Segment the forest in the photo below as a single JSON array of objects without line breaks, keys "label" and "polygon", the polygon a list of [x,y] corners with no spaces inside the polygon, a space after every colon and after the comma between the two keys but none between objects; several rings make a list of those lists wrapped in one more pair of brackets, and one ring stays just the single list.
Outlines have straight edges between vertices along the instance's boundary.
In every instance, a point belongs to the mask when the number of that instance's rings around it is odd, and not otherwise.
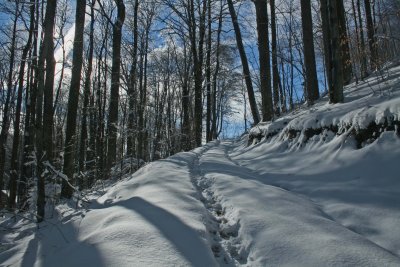
[{"label": "forest", "polygon": [[16,0],[10,1],[0,0],[0,187],[2,191],[0,206],[12,212],[32,210],[38,223],[45,219],[46,205],[57,203],[62,199],[83,199],[82,191],[91,188],[96,182],[133,173],[147,163],[168,157],[182,151],[189,151],[210,141],[239,135],[261,122],[274,121],[306,104],[310,108],[321,97],[327,95],[331,104],[346,102],[342,88],[351,83],[363,81],[372,74],[384,75],[389,63],[397,59],[400,51],[400,2],[396,0],[197,0]]}]

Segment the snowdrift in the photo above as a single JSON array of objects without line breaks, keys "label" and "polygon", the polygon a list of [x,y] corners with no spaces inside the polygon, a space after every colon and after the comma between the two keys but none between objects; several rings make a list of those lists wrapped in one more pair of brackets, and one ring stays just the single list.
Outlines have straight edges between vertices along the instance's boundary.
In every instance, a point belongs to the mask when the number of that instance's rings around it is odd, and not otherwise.
[{"label": "snowdrift", "polygon": [[377,74],[357,84],[351,84],[344,89],[345,102],[333,105],[328,103],[328,96],[327,94],[313,106],[307,109],[306,105],[297,110],[272,122],[260,123],[249,131],[249,144],[255,144],[265,138],[269,138],[279,135],[277,140],[282,141],[289,140],[289,143],[301,146],[309,140],[315,137],[313,141],[318,141],[329,142],[335,134],[338,136],[342,135],[346,138],[351,135],[356,142],[356,147],[360,148],[374,141],[385,131],[394,131],[400,136],[400,79],[399,75],[400,67],[398,66]]}]

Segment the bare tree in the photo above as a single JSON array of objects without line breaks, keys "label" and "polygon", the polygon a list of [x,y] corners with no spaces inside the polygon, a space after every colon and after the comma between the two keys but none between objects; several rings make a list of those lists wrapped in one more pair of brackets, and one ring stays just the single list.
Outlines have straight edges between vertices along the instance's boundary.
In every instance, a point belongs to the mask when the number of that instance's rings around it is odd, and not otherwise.
[{"label": "bare tree", "polygon": [[[94,24],[95,20],[94,13],[94,7],[97,0],[92,0],[90,4],[90,17],[91,17],[89,33],[89,39],[87,61],[87,68],[85,73],[84,88],[84,95],[83,108],[81,122],[81,128],[79,150],[79,173],[83,172],[85,169],[85,163],[86,159],[89,163],[93,163],[94,157],[94,146],[88,149],[87,150],[88,144],[87,145],[88,134],[87,123],[88,115],[92,114],[92,110],[89,110],[91,89],[91,84],[93,65],[94,41]],[[88,181],[88,185],[91,184],[92,181]],[[90,164],[92,168],[94,164]],[[92,131],[91,133],[93,136],[94,134]],[[90,180],[93,178],[91,175]]]},{"label": "bare tree", "polygon": [[332,83],[330,97],[330,102],[335,103],[344,102],[343,87],[344,83],[343,70],[343,66],[340,60],[341,53],[340,46],[339,24],[337,15],[338,13],[338,1],[330,0],[329,4],[330,22],[331,41],[332,53]]},{"label": "bare tree", "polygon": [[375,34],[374,25],[372,15],[370,0],[364,0],[365,13],[366,19],[367,32],[369,48],[370,52],[370,60],[371,68],[372,70],[376,70],[379,66],[377,51],[376,39]]},{"label": "bare tree", "polygon": [[341,56],[343,68],[343,73],[344,85],[346,85],[350,83],[352,78],[353,71],[352,70],[352,60],[350,55],[350,51],[349,38],[347,33],[346,20],[345,10],[344,5],[342,0],[338,0],[340,1],[337,1],[337,7],[339,26],[339,34],[340,42]]},{"label": "bare tree", "polygon": [[134,155],[135,145],[135,140],[133,132],[134,131],[135,109],[135,104],[136,100],[135,97],[136,77],[137,79],[136,72],[137,64],[138,42],[138,15],[139,1],[135,0],[134,5],[133,39],[132,64],[130,69],[128,89],[128,120],[127,127],[128,125],[127,148],[127,155],[131,157]]},{"label": "bare tree", "polygon": [[34,0],[30,0],[30,20],[28,38],[22,53],[20,66],[19,70],[18,81],[18,88],[16,108],[15,114],[13,144],[12,149],[11,164],[10,179],[10,183],[9,190],[10,188],[9,206],[11,209],[15,208],[15,203],[17,192],[17,181],[19,177],[20,170],[19,157],[20,131],[21,112],[22,100],[24,84],[24,80],[26,63],[29,51],[30,51],[32,42],[32,38],[34,29],[35,9]]},{"label": "bare tree", "polygon": [[83,59],[83,37],[85,18],[86,0],[77,0],[76,12],[74,44],[73,49],[72,75],[68,101],[68,107],[65,144],[64,153],[64,166],[63,170],[65,175],[68,177],[68,181],[63,180],[62,192],[62,196],[66,198],[72,198],[73,188],[70,186],[74,184],[75,160],[74,153],[76,142],[76,129],[77,113],[79,98],[79,93],[81,76]]},{"label": "bare tree", "polygon": [[260,121],[260,119],[255,99],[252,81],[249,67],[247,58],[243,44],[240,28],[237,17],[235,9],[232,0],[227,0],[229,11],[234,29],[235,33],[236,41],[240,56],[243,70],[243,73],[246,85],[250,106],[253,118],[254,124],[258,124]]},{"label": "bare tree", "polygon": [[[55,64],[54,59],[54,51],[53,36],[57,3],[57,0],[47,2],[44,23],[44,35],[38,63],[38,84],[36,108],[36,140],[36,150],[38,174],[37,185],[37,218],[38,222],[43,221],[45,213],[45,190],[44,163],[52,161],[52,147],[53,109],[53,92]],[[46,64],[46,68],[44,68],[44,64]]]},{"label": "bare tree", "polygon": [[[0,189],[2,189],[4,185],[3,176],[4,178],[4,170],[6,154],[8,134],[9,129],[10,125],[10,114],[11,96],[13,92],[13,77],[15,61],[16,40],[17,36],[17,23],[19,15],[19,1],[15,1],[15,8],[13,22],[13,26],[11,36],[9,52],[10,51],[9,65],[7,81],[7,87],[6,100],[4,106],[2,122],[2,128],[0,134]],[[0,202],[1,205],[1,199]]]},{"label": "bare tree", "polygon": [[[271,43],[272,61],[273,83],[273,92],[274,108],[274,112],[277,116],[278,115],[280,114],[280,110],[279,106],[281,105],[279,95],[279,87],[281,87],[280,83],[280,78],[278,68],[277,45],[277,38],[276,15],[276,11],[275,0],[270,0],[271,18]],[[283,97],[282,95],[281,98]]]},{"label": "bare tree", "polygon": [[307,0],[302,0],[301,3],[302,25],[303,31],[304,55],[305,64],[306,72],[306,96],[308,104],[311,105],[319,98],[319,89],[316,69],[315,56],[314,46],[313,31],[312,19],[311,8],[311,2]]},{"label": "bare tree", "polygon": [[208,0],[207,22],[208,26],[207,37],[207,41],[206,62],[206,99],[207,103],[206,114],[206,141],[208,142],[212,140],[211,131],[211,97],[211,60],[212,38],[212,23],[211,4],[211,0]]},{"label": "bare tree", "polygon": [[112,57],[111,82],[110,102],[109,109],[107,131],[108,136],[107,153],[107,167],[109,171],[116,162],[117,146],[118,113],[119,99],[120,77],[121,54],[121,50],[122,28],[124,23],[125,17],[125,6],[123,0],[114,0],[117,7],[117,15],[116,20],[113,24]]},{"label": "bare tree", "polygon": [[271,93],[271,74],[270,63],[269,40],[268,21],[267,0],[253,0],[256,8],[256,19],[257,23],[258,43],[259,54],[260,70],[260,88],[262,99],[262,121],[268,121],[272,120],[273,116],[272,91]]}]

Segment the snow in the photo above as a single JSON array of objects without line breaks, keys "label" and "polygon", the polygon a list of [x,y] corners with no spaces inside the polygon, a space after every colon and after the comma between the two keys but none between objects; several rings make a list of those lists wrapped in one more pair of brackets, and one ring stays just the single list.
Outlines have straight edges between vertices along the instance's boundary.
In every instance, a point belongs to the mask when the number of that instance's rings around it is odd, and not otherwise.
[{"label": "snow", "polygon": [[[259,160],[257,165],[248,161],[247,166],[254,166],[254,169],[241,166],[225,156],[232,147],[230,143],[223,143],[216,147],[212,147],[203,157],[202,163],[207,171],[204,178],[212,181],[212,191],[219,197],[223,207],[232,219],[240,222],[238,239],[242,239],[242,249],[249,251],[247,265],[252,266],[288,266],[319,266],[323,265],[356,266],[389,266],[399,264],[399,209],[399,189],[391,194],[387,191],[369,190],[364,193],[360,184],[350,188],[348,180],[341,187],[338,174],[332,183],[324,177],[323,170],[326,165],[317,167],[322,175],[311,182],[309,181],[311,174],[289,174],[285,178],[281,171],[283,166],[273,167],[274,163],[268,164],[268,160]],[[282,165],[286,165],[292,157],[285,159],[283,155],[278,155]],[[293,168],[298,168],[299,173],[303,162],[297,163],[293,160]],[[253,153],[247,151],[247,155],[239,155],[233,158],[243,159]],[[359,225],[360,229],[353,228],[352,224]],[[391,248],[390,252],[381,247]],[[340,192],[347,187],[346,192]],[[383,192],[387,197],[382,198]],[[391,140],[399,144],[398,140]],[[342,176],[346,171],[342,170]],[[390,186],[396,187],[396,183]],[[400,151],[396,150],[398,156]]]},{"label": "snow", "polygon": [[197,197],[197,193],[190,180],[189,166],[195,157],[195,153],[190,152],[179,154],[162,161],[155,162],[144,167],[132,177],[113,186],[85,211],[71,211],[66,207],[59,207],[59,212],[67,212],[71,214],[63,214],[61,222],[58,226],[68,241],[63,240],[55,228],[45,223],[34,235],[19,240],[18,236],[13,236],[9,243],[15,242],[20,244],[0,254],[0,261],[5,265],[25,266],[25,259],[30,258],[29,265],[35,261],[35,266],[130,266],[134,265],[149,266],[158,266],[162,265],[173,266],[211,266],[216,265],[213,255],[208,246],[206,228],[203,222],[204,214],[204,207]]},{"label": "snow", "polygon": [[[387,71],[385,79],[373,77],[365,82],[346,88],[346,103],[331,105],[323,98],[311,108],[304,107],[273,122],[262,123],[250,131],[250,135],[258,136],[258,140],[249,145],[247,135],[238,140],[215,141],[192,151],[177,154],[167,159],[147,164],[134,174],[91,193],[87,197],[92,203],[85,208],[74,209],[71,203],[62,203],[55,208],[53,216],[37,226],[25,218],[4,216],[0,225],[0,266],[152,266],[400,266],[400,181],[399,177],[400,139],[396,131],[383,129],[375,138],[358,149],[352,130],[366,129],[372,121],[379,125],[389,121],[398,121],[400,117],[400,82],[398,78],[400,66]],[[308,128],[323,129],[310,136],[305,133]],[[337,133],[332,130],[332,126],[339,128]]]},{"label": "snow", "polygon": [[[291,113],[278,119],[273,123],[268,122],[262,123],[250,130],[250,134],[256,136],[261,133],[268,136],[268,133],[275,133],[285,128],[286,131],[291,130],[299,130],[325,128],[334,125],[339,126],[339,130],[349,126],[353,126],[355,130],[365,129],[374,121],[377,125],[386,121],[400,121],[400,92],[399,88],[400,78],[399,76],[400,66],[398,66],[387,70],[381,74],[376,74],[357,85],[352,84],[345,88],[345,103],[340,103],[332,105],[328,103],[328,95],[325,96],[312,107],[307,109],[303,107],[299,110]],[[285,135],[285,130],[280,132]]]}]

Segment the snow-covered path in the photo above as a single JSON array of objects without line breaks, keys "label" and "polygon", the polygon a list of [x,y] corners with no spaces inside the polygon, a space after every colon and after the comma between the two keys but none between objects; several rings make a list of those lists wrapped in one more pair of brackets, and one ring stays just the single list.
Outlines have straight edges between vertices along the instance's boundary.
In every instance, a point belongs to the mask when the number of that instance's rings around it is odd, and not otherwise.
[{"label": "snow-covered path", "polygon": [[243,264],[251,266],[346,266],[400,266],[400,261],[399,257],[368,239],[336,222],[327,214],[323,211],[319,205],[306,197],[280,188],[263,183],[266,177],[261,177],[251,170],[232,161],[228,153],[232,145],[229,141],[208,145],[206,150],[199,158],[197,182],[205,199],[205,204],[209,211],[218,222],[217,236],[215,240],[223,248],[223,253],[215,253],[220,259],[220,263],[226,262],[232,264],[239,265]]}]

